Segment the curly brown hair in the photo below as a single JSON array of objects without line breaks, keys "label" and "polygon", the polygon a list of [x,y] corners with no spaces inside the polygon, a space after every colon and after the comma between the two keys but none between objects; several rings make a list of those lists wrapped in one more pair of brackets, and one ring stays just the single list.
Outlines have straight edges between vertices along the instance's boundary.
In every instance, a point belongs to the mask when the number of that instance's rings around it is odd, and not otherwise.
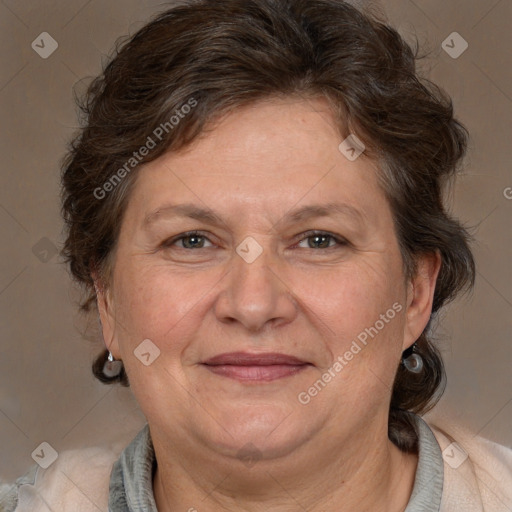
[{"label": "curly brown hair", "polygon": [[[63,165],[62,211],[68,233],[62,253],[75,279],[84,286],[87,294],[80,307],[87,312],[96,302],[92,271],[108,288],[114,253],[122,220],[139,165],[154,160],[167,151],[176,151],[189,145],[209,123],[232,110],[273,96],[324,97],[329,101],[343,136],[353,133],[366,144],[366,155],[379,163],[379,182],[390,204],[404,264],[405,278],[415,275],[417,256],[439,251],[442,261],[434,296],[431,321],[417,341],[415,350],[424,359],[424,371],[415,375],[399,365],[392,393],[389,422],[389,438],[403,450],[412,451],[417,449],[408,412],[425,413],[436,403],[445,387],[443,363],[428,330],[437,311],[460,292],[472,288],[476,273],[467,230],[447,212],[443,197],[447,180],[454,177],[467,147],[467,131],[453,116],[452,102],[436,85],[417,75],[418,49],[412,49],[387,23],[340,0],[189,0],[160,14],[128,40],[118,42],[115,53],[101,75],[95,78],[81,102],[84,126],[71,144]],[[111,379],[101,374],[107,352],[103,351],[93,365],[95,375],[105,382],[129,383],[125,372]],[[150,140],[159,142],[148,152],[139,151]]]}]

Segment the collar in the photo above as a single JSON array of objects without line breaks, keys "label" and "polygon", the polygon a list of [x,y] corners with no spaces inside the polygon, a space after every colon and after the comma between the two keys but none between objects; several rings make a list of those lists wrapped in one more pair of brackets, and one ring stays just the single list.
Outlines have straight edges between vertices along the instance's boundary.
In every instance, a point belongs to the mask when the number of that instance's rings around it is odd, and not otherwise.
[{"label": "collar", "polygon": [[432,431],[426,422],[419,416],[413,415],[416,425],[416,432],[418,439],[418,462],[413,489],[409,502],[404,512],[440,512],[443,489],[444,475],[444,463],[440,447]]},{"label": "collar", "polygon": [[153,491],[153,477],[156,466],[156,459],[148,425],[146,424],[129,445],[124,450],[113,466],[110,478],[109,493],[109,512],[157,512]]}]

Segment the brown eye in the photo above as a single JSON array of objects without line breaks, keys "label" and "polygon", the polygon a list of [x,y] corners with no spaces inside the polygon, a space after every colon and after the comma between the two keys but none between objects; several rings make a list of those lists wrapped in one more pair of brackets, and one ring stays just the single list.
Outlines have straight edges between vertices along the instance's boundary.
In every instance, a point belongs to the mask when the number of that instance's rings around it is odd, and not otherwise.
[{"label": "brown eye", "polygon": [[334,247],[337,245],[341,246],[346,245],[345,241],[329,233],[323,232],[307,232],[300,242],[301,243],[307,240],[308,242],[308,247],[302,247],[300,248],[319,249],[329,249]]},{"label": "brown eye", "polygon": [[205,237],[204,237],[200,235],[187,235],[189,236],[182,237],[178,240],[181,240],[182,242],[183,247],[187,249],[202,248],[204,245]]}]

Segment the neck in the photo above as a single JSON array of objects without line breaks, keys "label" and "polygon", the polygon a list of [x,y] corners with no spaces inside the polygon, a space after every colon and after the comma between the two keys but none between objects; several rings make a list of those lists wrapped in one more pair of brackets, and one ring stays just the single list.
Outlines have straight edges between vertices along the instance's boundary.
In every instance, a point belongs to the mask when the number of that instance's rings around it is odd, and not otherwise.
[{"label": "neck", "polygon": [[303,509],[312,512],[346,512],[356,510],[378,512],[397,512],[405,509],[412,491],[417,465],[417,455],[402,453],[386,436],[378,438],[371,434],[356,444],[352,439],[337,448],[336,454],[328,443],[314,448],[298,449],[288,456],[269,460],[262,459],[251,464],[214,454],[207,455],[199,449],[174,451],[158,440],[158,435],[153,441],[158,462],[153,485],[158,511],[170,512],[175,510],[209,512],[231,511],[258,512],[270,510],[277,512],[288,512],[292,509]]}]

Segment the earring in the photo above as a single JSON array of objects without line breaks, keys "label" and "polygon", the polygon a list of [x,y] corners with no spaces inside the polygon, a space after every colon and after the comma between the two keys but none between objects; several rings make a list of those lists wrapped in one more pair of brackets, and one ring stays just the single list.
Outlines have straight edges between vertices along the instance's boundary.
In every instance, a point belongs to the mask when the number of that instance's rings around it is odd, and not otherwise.
[{"label": "earring", "polygon": [[110,378],[114,378],[118,376],[121,372],[123,368],[123,363],[119,360],[115,360],[111,352],[109,350],[107,359],[105,361],[103,368],[103,373],[106,377]]},{"label": "earring", "polygon": [[[423,359],[420,354],[415,353],[416,349],[416,345],[414,344],[410,348],[405,351],[401,362],[404,367],[409,371],[416,374],[420,373],[423,369],[424,365]],[[405,353],[411,354],[405,357]]]}]

